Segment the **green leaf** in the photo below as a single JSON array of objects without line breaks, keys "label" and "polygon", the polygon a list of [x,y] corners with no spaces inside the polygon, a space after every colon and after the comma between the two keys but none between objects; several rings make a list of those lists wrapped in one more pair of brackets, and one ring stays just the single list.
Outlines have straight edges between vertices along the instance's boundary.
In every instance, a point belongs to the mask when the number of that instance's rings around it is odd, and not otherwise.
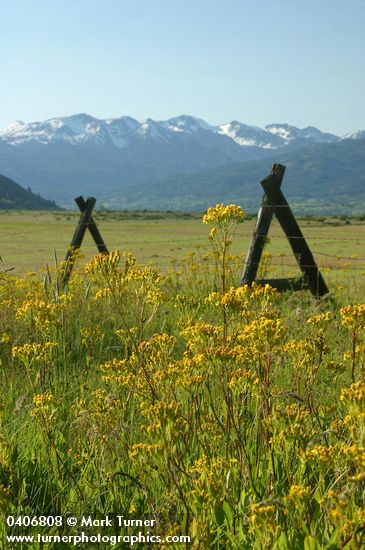
[{"label": "green leaf", "polygon": [[276,543],[276,546],[277,550],[288,550],[290,547],[288,539],[285,533],[286,532],[282,532]]},{"label": "green leaf", "polygon": [[225,512],[222,506],[216,506],[214,511],[217,524],[220,526],[222,526],[225,522]]},{"label": "green leaf", "polygon": [[230,528],[232,527],[233,521],[233,513],[231,508],[228,502],[226,501],[224,501],[223,506],[224,513],[226,518],[226,520]]},{"label": "green leaf", "polygon": [[304,550],[321,550],[321,547],[317,540],[318,539],[316,539],[310,535],[307,535],[304,540]]}]

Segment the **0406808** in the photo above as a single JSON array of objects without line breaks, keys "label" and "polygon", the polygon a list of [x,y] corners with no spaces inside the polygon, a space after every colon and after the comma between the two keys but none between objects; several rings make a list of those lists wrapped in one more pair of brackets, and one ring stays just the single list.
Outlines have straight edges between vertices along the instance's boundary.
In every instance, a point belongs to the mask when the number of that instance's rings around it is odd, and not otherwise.
[{"label": "0406808", "polygon": [[29,526],[61,526],[63,523],[63,518],[60,516],[37,516],[31,517],[26,515],[24,516],[10,516],[12,515],[6,517],[6,523],[9,527],[18,526],[28,527]]}]

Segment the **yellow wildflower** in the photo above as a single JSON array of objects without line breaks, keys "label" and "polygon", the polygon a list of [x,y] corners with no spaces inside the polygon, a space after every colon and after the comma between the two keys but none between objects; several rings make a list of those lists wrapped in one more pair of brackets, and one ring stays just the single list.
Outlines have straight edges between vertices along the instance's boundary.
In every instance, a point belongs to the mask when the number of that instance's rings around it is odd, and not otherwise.
[{"label": "yellow wildflower", "polygon": [[207,224],[216,223],[226,222],[232,220],[239,222],[244,218],[244,212],[241,207],[232,204],[226,206],[223,204],[218,204],[214,207],[209,208],[207,212],[203,217],[203,223]]}]

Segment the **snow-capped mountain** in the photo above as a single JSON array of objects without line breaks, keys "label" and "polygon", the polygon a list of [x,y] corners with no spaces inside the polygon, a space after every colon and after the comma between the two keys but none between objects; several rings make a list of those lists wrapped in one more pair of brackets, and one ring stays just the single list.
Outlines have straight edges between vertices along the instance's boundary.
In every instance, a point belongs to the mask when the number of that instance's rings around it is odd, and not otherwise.
[{"label": "snow-capped mountain", "polygon": [[235,121],[218,125],[211,125],[199,118],[185,115],[158,121],[150,119],[140,121],[128,116],[105,119],[98,119],[87,114],[78,114],[29,123],[15,122],[0,132],[0,173],[13,179],[23,186],[28,187],[63,206],[72,205],[74,196],[81,193],[94,195],[99,199],[112,196],[131,186],[137,190],[142,183],[163,178],[194,174],[225,167],[237,162],[258,161],[272,158],[275,162],[288,152],[299,151],[306,147],[319,147],[333,143],[360,140],[365,136],[360,132],[340,138],[311,127],[301,129],[285,124],[271,124],[262,128]]},{"label": "snow-capped mountain", "polygon": [[242,147],[257,147],[265,149],[276,149],[285,146],[286,141],[283,138],[258,127],[246,125],[237,121],[233,121],[227,124],[224,124],[219,127],[219,133],[230,138]]},{"label": "snow-capped mountain", "polygon": [[266,131],[282,139],[287,143],[291,142],[295,140],[308,140],[317,143],[329,143],[339,140],[338,136],[328,133],[324,133],[314,127],[308,127],[301,129],[291,126],[287,124],[270,124],[265,127]]},{"label": "snow-capped mountain", "polygon": [[0,132],[0,140],[12,145],[19,145],[32,141],[47,144],[54,142],[63,142],[75,145],[84,144],[95,144],[112,145],[119,148],[126,148],[131,142],[149,139],[159,141],[167,141],[175,139],[177,134],[193,139],[199,134],[201,139],[203,133],[209,140],[209,134],[226,137],[243,148],[279,149],[297,140],[321,143],[336,141],[338,137],[332,134],[324,133],[313,127],[301,129],[285,124],[270,124],[263,129],[236,121],[213,127],[200,118],[184,115],[164,121],[155,121],[150,119],[140,122],[131,117],[125,116],[119,118],[105,119],[98,119],[86,114],[78,114],[65,117],[54,118],[41,122],[34,122],[27,124],[19,121],[12,124]]},{"label": "snow-capped mountain", "polygon": [[361,139],[365,139],[365,130],[357,130],[357,131],[345,134],[341,139],[352,139],[356,140]]},{"label": "snow-capped mountain", "polygon": [[201,130],[216,132],[216,127],[208,124],[203,120],[199,118],[191,116],[185,115],[181,115],[181,116],[169,119],[166,121],[160,121],[159,123],[170,130],[174,132],[180,132],[189,134],[193,134]]}]

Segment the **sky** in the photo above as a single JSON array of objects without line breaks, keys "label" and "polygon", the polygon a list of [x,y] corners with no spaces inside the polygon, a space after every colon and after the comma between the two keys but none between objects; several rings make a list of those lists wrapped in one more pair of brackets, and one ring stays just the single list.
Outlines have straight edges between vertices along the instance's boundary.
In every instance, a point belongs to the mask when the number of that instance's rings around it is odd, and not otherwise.
[{"label": "sky", "polygon": [[28,122],[85,112],[101,119],[128,115],[140,120],[148,118],[162,120],[183,114],[197,116],[212,124],[221,124],[234,120],[261,127],[274,122],[285,122],[300,127],[311,126],[340,135],[365,127],[365,0],[51,0],[0,0],[0,130],[16,120]]}]

